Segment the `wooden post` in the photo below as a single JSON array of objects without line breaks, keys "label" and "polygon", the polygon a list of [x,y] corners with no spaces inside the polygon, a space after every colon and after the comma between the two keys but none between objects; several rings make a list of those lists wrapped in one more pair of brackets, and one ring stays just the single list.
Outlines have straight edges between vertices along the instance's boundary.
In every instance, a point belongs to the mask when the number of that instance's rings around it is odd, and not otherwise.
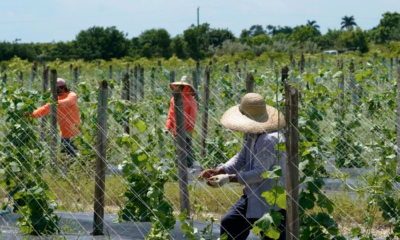
[{"label": "wooden post", "polygon": [[205,70],[205,76],[203,88],[204,92],[203,97],[203,108],[201,136],[201,156],[203,159],[206,155],[206,139],[208,132],[208,115],[209,105],[208,107],[209,101],[209,90],[210,76],[210,72],[208,66],[207,66]]},{"label": "wooden post", "polygon": [[31,68],[30,78],[31,82],[32,86],[33,85],[35,77],[36,77],[36,69],[37,71],[35,63]]},{"label": "wooden post", "polygon": [[246,71],[246,56],[243,60],[243,73],[247,72]]},{"label": "wooden post", "polygon": [[[131,101],[131,102],[135,103],[137,99],[136,100],[135,87],[134,70],[135,69],[130,69],[130,75],[128,71],[129,76],[129,80],[128,84],[129,82],[128,88],[129,86],[129,96],[130,94],[129,98]],[[134,68],[137,67],[136,64]]]},{"label": "wooden post", "polygon": [[355,71],[354,66],[353,60],[352,60],[349,67],[350,77],[349,75],[350,81],[350,88],[349,86],[352,96],[353,107],[354,106],[356,106],[358,101],[356,91],[357,93],[356,86],[356,80],[354,74]]},{"label": "wooden post", "polygon": [[73,89],[76,91],[78,87],[77,88],[78,80],[78,69],[76,66],[73,70]]},{"label": "wooden post", "polygon": [[160,69],[162,67],[161,63],[161,59],[160,61],[159,59],[157,64]]},{"label": "wooden post", "polygon": [[294,87],[288,84],[285,84],[287,129],[286,142],[286,174],[287,178],[286,183],[286,189],[287,193],[286,200],[286,227],[286,240],[295,240],[299,239],[299,179],[298,154],[299,156],[298,145],[299,138],[298,135],[298,101],[299,97],[298,90]]},{"label": "wooden post", "polygon": [[140,67],[140,76],[139,80],[140,94],[140,99],[141,97],[140,101],[144,101],[144,68],[142,67]]},{"label": "wooden post", "polygon": [[174,103],[175,117],[177,136],[178,160],[178,174],[179,178],[180,198],[180,206],[181,212],[187,211],[187,215],[190,216],[190,206],[188,186],[187,158],[186,145],[186,135],[184,115],[184,108],[183,104],[182,93],[180,89],[173,90]]},{"label": "wooden post", "polygon": [[104,235],[103,227],[104,213],[104,207],[105,185],[106,166],[107,138],[107,120],[108,98],[108,94],[107,81],[103,80],[100,84],[98,94],[98,121],[97,128],[96,161],[95,188],[94,200],[94,209],[93,230],[92,235]]},{"label": "wooden post", "polygon": [[283,84],[287,83],[289,68],[286,66],[282,68],[281,73],[281,78],[282,84]]},{"label": "wooden post", "polygon": [[[397,160],[399,164],[400,162],[400,66],[397,66]],[[400,171],[399,167],[397,167],[396,172],[397,176],[398,175],[400,174]]]},{"label": "wooden post", "polygon": [[[46,125],[47,121],[46,117],[42,117],[40,120],[40,141],[45,141],[47,135],[46,132]],[[48,77],[49,67],[47,66],[48,67],[44,69],[42,77],[42,93],[44,93],[47,91],[48,87]],[[47,103],[43,102],[40,104],[43,106]]]},{"label": "wooden post", "polygon": [[305,61],[303,53],[301,54],[300,67],[300,72],[303,73],[304,71],[304,67]]},{"label": "wooden post", "polygon": [[21,70],[19,73],[19,79],[21,84],[23,84],[23,73]]},{"label": "wooden post", "polygon": [[155,73],[155,69],[156,68],[152,67],[151,72],[150,79],[151,77],[151,91],[154,92],[155,79],[154,75]]},{"label": "wooden post", "polygon": [[200,85],[201,83],[201,77],[200,66],[200,62],[198,61],[196,61],[196,77],[197,85]]},{"label": "wooden post", "polygon": [[50,144],[50,148],[51,160],[55,163],[56,156],[57,152],[58,134],[57,129],[57,108],[56,104],[58,103],[57,84],[57,71],[54,69],[52,69],[51,72],[50,86],[51,90],[51,101],[52,99],[50,114],[50,133],[51,137]]},{"label": "wooden post", "polygon": [[101,61],[99,61],[97,62],[98,66],[97,66],[99,70],[100,68]]},{"label": "wooden post", "polygon": [[112,69],[112,65],[109,65],[109,79],[112,79],[113,77]]},{"label": "wooden post", "polygon": [[5,86],[6,85],[7,79],[7,75],[5,72],[2,77],[2,82]]},{"label": "wooden post", "polygon": [[121,74],[121,70],[119,67],[117,71],[118,82],[122,82]]},{"label": "wooden post", "polygon": [[69,67],[70,76],[72,79],[73,75],[73,66],[71,63]]},{"label": "wooden post", "polygon": [[199,86],[198,75],[196,70],[194,70],[192,71],[193,87],[195,91],[195,93],[194,97],[197,103],[198,103],[199,99],[199,93],[198,95],[199,90]]},{"label": "wooden post", "polygon": [[[124,90],[122,92],[122,99],[125,99],[128,103],[130,100],[130,87],[129,74],[127,71],[124,76],[123,82],[123,86]],[[124,132],[129,135],[130,133],[129,119],[125,117],[124,118]]]},{"label": "wooden post", "polygon": [[273,67],[273,56],[271,56],[273,55],[269,56],[270,60],[270,69],[273,69],[274,65]]},{"label": "wooden post", "polygon": [[175,82],[175,72],[174,71],[170,71],[170,80],[169,78],[170,82],[171,83]]},{"label": "wooden post", "polygon": [[255,92],[254,91],[254,78],[252,74],[251,73],[247,73],[246,82],[246,94],[249,93]]},{"label": "wooden post", "polygon": [[392,80],[393,76],[392,77],[393,73],[393,59],[391,56],[390,61],[390,67],[389,72],[390,70],[389,76],[389,80]]},{"label": "wooden post", "polygon": [[131,94],[133,98],[133,102],[137,102],[138,96],[137,91],[138,93],[138,83],[139,79],[138,77],[138,73],[140,69],[140,65],[136,65],[136,63],[134,67],[133,84],[133,88]]},{"label": "wooden post", "polygon": [[234,80],[234,95],[237,95],[234,98],[235,102],[238,103],[240,102],[240,95],[238,93],[238,89],[237,85],[240,79],[241,70],[237,65],[236,70],[236,74]]},{"label": "wooden post", "polygon": [[226,64],[225,67],[224,72],[228,74],[229,74],[229,64]]},{"label": "wooden post", "polygon": [[[344,94],[344,74],[342,73],[339,79],[339,90],[342,92],[339,95],[338,103],[339,111],[339,117],[343,116],[342,115],[343,108]],[[342,71],[343,69],[343,61],[339,61],[339,70]]]},{"label": "wooden post", "polygon": [[294,70],[295,68],[295,60],[293,57],[291,60],[291,69]]}]

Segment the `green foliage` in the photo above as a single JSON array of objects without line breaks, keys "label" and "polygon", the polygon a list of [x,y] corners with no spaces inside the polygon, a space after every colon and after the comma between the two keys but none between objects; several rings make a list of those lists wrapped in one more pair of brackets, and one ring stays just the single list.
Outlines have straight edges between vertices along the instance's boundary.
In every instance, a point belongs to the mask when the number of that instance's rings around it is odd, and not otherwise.
[{"label": "green foliage", "polygon": [[266,34],[265,30],[263,29],[262,25],[254,25],[249,28],[249,37],[255,37],[261,35]]},{"label": "green foliage", "polygon": [[225,41],[230,40],[232,41],[235,40],[235,36],[234,35],[230,30],[226,29],[210,29],[210,30],[206,36],[205,36],[207,43],[208,46],[221,46]]},{"label": "green foliage", "polygon": [[389,43],[388,47],[392,53],[397,54],[395,55],[400,55],[400,42],[393,42],[393,41]]},{"label": "green foliage", "polygon": [[167,58],[171,57],[171,49],[170,51],[171,39],[170,34],[164,29],[151,29],[143,32],[139,35],[138,40],[138,47],[142,49],[141,54],[142,57],[150,58],[154,57],[158,58],[160,57]]},{"label": "green foliage", "polygon": [[126,38],[126,34],[116,29],[116,27],[108,27],[106,28],[93,26],[87,30],[84,30],[78,33],[74,46],[77,55],[81,58],[88,60],[100,59],[111,60],[111,58],[120,58],[127,55],[129,48],[129,42]]},{"label": "green foliage", "polygon": [[14,211],[22,215],[18,220],[18,225],[22,233],[34,235],[53,234],[59,231],[58,223],[59,219],[54,213],[56,206],[54,203],[55,196],[49,192],[47,183],[42,179],[41,172],[46,164],[46,156],[47,152],[43,151],[44,148],[37,137],[37,135],[29,125],[32,120],[24,117],[24,112],[34,110],[36,102],[48,99],[49,93],[42,95],[36,91],[20,88],[18,84],[10,84],[7,88],[3,83],[0,87],[1,92],[8,93],[1,98],[0,112],[2,116],[7,116],[4,127],[5,133],[5,142],[0,145],[0,174],[1,178],[0,183],[7,193],[9,197],[8,202],[3,203],[2,209],[6,209],[9,205],[14,205]]},{"label": "green foliage", "polygon": [[184,40],[182,36],[178,35],[176,37],[172,39],[171,44],[171,49],[172,51],[176,56],[177,57],[181,59],[186,59],[187,57],[187,44]]},{"label": "green foliage", "polygon": [[274,239],[279,239],[280,235],[280,233],[277,227],[281,224],[281,221],[285,221],[285,220],[282,214],[273,210],[270,211],[272,212],[264,214],[260,219],[256,221],[253,228],[253,232],[258,235],[264,237],[268,237]]},{"label": "green foliage", "polygon": [[289,38],[291,40],[297,42],[303,42],[314,39],[315,31],[313,27],[311,26],[305,26],[301,25],[301,26],[295,28]]},{"label": "green foliage", "polygon": [[283,34],[288,35],[292,34],[293,30],[293,28],[288,26],[284,26],[284,27],[279,26],[267,25],[266,30],[267,28],[268,33],[270,36],[274,36],[278,34]]},{"label": "green foliage", "polygon": [[383,14],[379,24],[377,28],[372,30],[371,32],[372,38],[375,42],[381,44],[391,40],[396,40],[398,41],[400,39],[393,39],[392,37],[393,31],[399,28],[400,26],[400,14],[396,12],[390,13],[392,12],[387,12]]},{"label": "green foliage", "polygon": [[187,43],[188,44],[189,56],[190,57],[196,60],[205,57],[206,41],[206,40],[203,36],[207,35],[210,29],[210,27],[208,23],[204,23],[198,27],[194,25],[192,25],[187,29],[184,31],[183,35],[184,39]]},{"label": "green foliage", "polygon": [[337,44],[337,41],[342,34],[344,32],[340,30],[336,30],[328,29],[328,31],[325,35],[319,36],[314,39],[317,44],[324,50],[334,49],[336,44]]},{"label": "green foliage", "polygon": [[338,38],[336,43],[338,47],[342,48],[355,47],[359,47],[361,52],[365,53],[369,51],[368,43],[369,41],[366,33],[361,30],[362,29],[358,27],[354,30],[344,31]]},{"label": "green foliage", "polygon": [[21,232],[26,234],[33,235],[50,235],[56,233],[60,231],[58,224],[60,218],[53,213],[57,206],[54,202],[55,196],[46,191],[38,186],[36,186],[29,189],[23,189],[14,195],[14,202],[18,204],[18,213],[22,216],[17,220],[17,224],[20,228]]},{"label": "green foliage", "polygon": [[[164,142],[163,131],[160,129],[153,129],[146,137],[140,140],[138,135],[131,136],[124,134],[115,139],[118,146],[127,150],[129,154],[125,158],[123,162],[123,175],[127,189],[120,197],[124,199],[125,205],[119,210],[119,221],[152,221],[152,229],[148,234],[146,239],[171,239],[169,231],[173,228],[176,220],[173,214],[173,207],[171,203],[165,199],[164,190],[164,185],[167,181],[176,179],[176,168],[163,172],[162,167],[159,163],[161,159],[147,154],[157,145],[164,147]],[[130,125],[136,127],[140,134],[148,130],[150,124],[141,120],[140,115],[136,115],[137,110],[135,105],[129,105],[130,110],[126,111],[123,104],[120,107],[125,110],[128,118],[131,122]],[[149,147],[143,149],[139,144],[143,142],[147,142]],[[117,114],[113,116],[120,122],[121,117]],[[157,106],[157,101],[154,101],[154,105]]]},{"label": "green foliage", "polygon": [[251,41],[252,45],[254,45],[258,46],[262,44],[267,44],[271,43],[271,39],[267,36],[269,35],[263,34],[261,34],[256,36],[252,38],[251,37]]}]

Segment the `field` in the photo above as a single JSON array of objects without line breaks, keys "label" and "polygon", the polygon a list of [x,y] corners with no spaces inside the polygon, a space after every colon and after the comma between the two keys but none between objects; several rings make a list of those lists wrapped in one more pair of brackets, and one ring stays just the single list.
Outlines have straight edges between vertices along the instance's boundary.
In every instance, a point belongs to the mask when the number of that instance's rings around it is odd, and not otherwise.
[{"label": "field", "polygon": [[[272,54],[245,60],[227,56],[199,62],[198,68],[193,60],[182,61],[176,58],[161,61],[142,59],[132,63],[120,60],[85,62],[81,61],[67,62],[56,61],[38,65],[35,71],[31,71],[33,64],[16,58],[8,62],[1,62],[2,74],[0,117],[3,126],[0,132],[0,191],[4,209],[14,209],[21,217],[17,224],[22,233],[36,235],[57,235],[61,231],[57,224],[58,218],[54,211],[93,212],[98,128],[99,82],[107,79],[108,88],[106,164],[109,170],[122,165],[122,174],[106,174],[105,213],[118,214],[121,221],[153,222],[153,228],[146,238],[151,239],[174,238],[167,232],[177,220],[183,221],[180,212],[178,173],[174,163],[177,158],[172,136],[163,134],[171,96],[169,85],[171,78],[177,80],[184,75],[193,76],[197,83],[199,109],[193,140],[195,158],[202,168],[214,168],[228,160],[241,150],[244,135],[222,128],[218,120],[228,108],[237,104],[246,92],[246,84],[254,78],[254,92],[261,94],[268,104],[286,113],[285,85],[282,81],[281,68],[289,66],[287,82],[299,90],[299,117],[298,121],[300,192],[299,202],[301,239],[321,239],[349,237],[389,237],[394,240],[400,232],[398,181],[398,119],[398,62],[389,56],[357,56],[349,54],[341,56],[306,55],[303,61],[296,55],[292,62],[288,55]],[[24,117],[24,111],[32,112],[44,102],[51,102],[49,90],[42,93],[43,73],[47,66],[57,72],[48,72],[49,79],[56,74],[66,80],[70,88],[78,95],[81,121],[80,133],[74,140],[79,152],[76,162],[60,152],[60,146],[55,153],[51,145],[57,142],[50,133],[50,117],[43,121]],[[220,189],[212,189],[194,179],[189,191],[192,219],[211,223],[219,220],[241,195],[242,187],[232,183]],[[208,107],[205,107],[204,94],[205,73],[209,68],[210,76]],[[203,114],[207,109],[209,118],[206,137],[202,128]],[[188,220],[184,231],[189,239],[195,232]],[[203,138],[206,143],[206,155],[201,155]],[[126,89],[130,89],[130,100],[125,96]],[[273,234],[273,226],[263,230]],[[126,134],[127,122],[131,130]],[[128,66],[131,71],[124,77]],[[210,234],[207,229],[201,235]]]}]

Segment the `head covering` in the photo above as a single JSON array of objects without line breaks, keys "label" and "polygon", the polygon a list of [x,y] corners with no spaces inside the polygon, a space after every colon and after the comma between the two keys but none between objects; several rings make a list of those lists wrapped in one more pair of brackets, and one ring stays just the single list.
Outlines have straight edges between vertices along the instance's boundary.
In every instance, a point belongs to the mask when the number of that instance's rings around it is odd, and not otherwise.
[{"label": "head covering", "polygon": [[193,96],[195,92],[193,87],[191,85],[191,81],[190,77],[186,76],[183,76],[180,81],[174,82],[170,84],[170,86],[171,90],[175,90],[178,86],[182,85],[184,86],[188,86],[190,89],[189,93],[190,92]]},{"label": "head covering", "polygon": [[61,78],[57,78],[57,87],[63,86],[67,85],[66,84],[65,80]]},{"label": "head covering", "polygon": [[285,120],[283,114],[281,113],[275,108],[271,106],[267,105],[263,97],[256,93],[247,93],[242,99],[241,104],[233,107],[226,111],[221,118],[220,122],[222,126],[232,130],[248,134],[255,134],[273,132],[277,131],[285,127]]}]

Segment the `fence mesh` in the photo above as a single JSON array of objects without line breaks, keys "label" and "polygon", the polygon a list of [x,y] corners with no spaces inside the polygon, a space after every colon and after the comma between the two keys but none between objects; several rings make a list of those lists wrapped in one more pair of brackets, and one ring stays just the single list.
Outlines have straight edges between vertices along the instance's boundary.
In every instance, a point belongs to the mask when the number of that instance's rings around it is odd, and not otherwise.
[{"label": "fence mesh", "polygon": [[[209,66],[210,74],[206,155],[202,157],[202,120],[205,109],[204,95],[205,63],[197,71],[195,64],[188,65],[183,62],[174,65],[160,67],[142,62],[137,72],[129,71],[129,84],[123,79],[127,71],[126,64],[102,61],[99,68],[95,63],[71,63],[79,67],[77,80],[69,68],[69,63],[53,63],[57,76],[65,79],[71,90],[77,94],[80,119],[79,134],[73,138],[77,155],[75,159],[63,151],[61,135],[57,135],[57,150],[51,159],[50,116],[45,117],[44,128],[40,126],[39,120],[23,116],[25,111],[32,112],[49,100],[49,93],[42,94],[42,70],[39,65],[36,76],[29,75],[28,63],[11,65],[5,71],[8,79],[1,84],[2,96],[0,143],[2,212],[2,232],[19,239],[22,233],[34,235],[59,235],[66,238],[87,236],[93,229],[93,214],[97,148],[99,83],[103,78],[108,80],[107,138],[104,210],[106,215],[104,223],[105,234],[117,239],[145,239],[183,239],[183,234],[190,232],[190,222],[200,229],[193,237],[211,239],[219,237],[220,220],[242,195],[243,186],[232,182],[221,188],[211,188],[197,177],[201,170],[218,168],[246,147],[243,135],[220,126],[220,118],[227,109],[239,104],[246,91],[247,72],[254,76],[254,92],[261,94],[267,103],[285,113],[291,106],[286,103],[281,71],[286,62],[260,63],[247,61],[247,66],[231,64],[228,72],[222,64],[215,63]],[[309,61],[302,72],[298,65],[290,69],[287,82],[299,90],[299,117],[298,121],[300,193],[298,222],[303,239],[321,239],[326,236],[377,237],[395,237],[397,232],[399,209],[397,135],[398,118],[397,105],[397,73],[394,67],[379,62],[360,63],[352,59],[343,59],[343,69],[338,69],[337,59],[327,59],[323,64]],[[176,165],[177,157],[176,139],[172,134],[164,132],[172,95],[169,87],[172,70],[177,82],[184,74],[197,79],[198,112],[192,140],[194,166],[188,169],[190,214],[189,219],[182,218],[180,204],[179,177]],[[124,99],[128,87],[131,91],[129,100]],[[70,119],[59,112],[57,119]],[[130,132],[126,133],[125,122],[129,122]],[[45,134],[43,139],[38,135],[42,130]],[[140,68],[144,68],[142,82]],[[253,233],[249,238],[258,239]],[[20,80],[20,70],[24,76]],[[109,64],[113,66],[110,74]],[[282,136],[287,132],[283,129]]]}]

